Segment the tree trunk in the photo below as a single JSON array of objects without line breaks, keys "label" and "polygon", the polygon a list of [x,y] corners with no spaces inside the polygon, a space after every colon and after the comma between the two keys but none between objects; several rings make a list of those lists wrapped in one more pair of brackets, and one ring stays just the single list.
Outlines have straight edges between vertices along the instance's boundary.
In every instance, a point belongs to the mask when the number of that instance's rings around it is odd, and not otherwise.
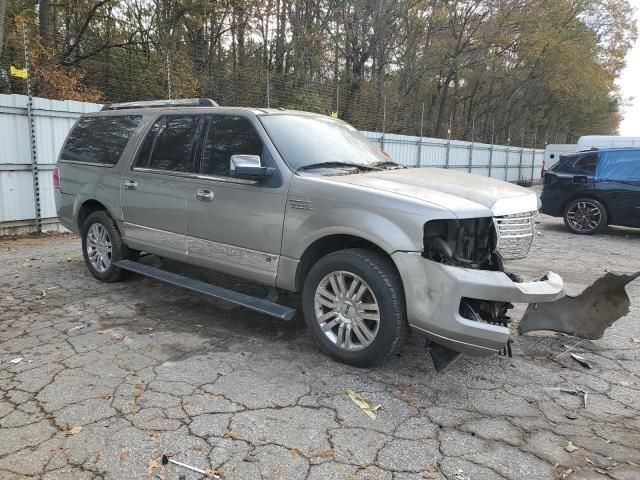
[{"label": "tree trunk", "polygon": [[0,0],[0,59],[2,56],[4,41],[4,28],[6,8],[7,4],[7,0]]},{"label": "tree trunk", "polygon": [[47,48],[49,45],[50,36],[49,33],[49,13],[50,5],[49,0],[39,0],[38,14],[39,22],[39,33],[43,47]]}]

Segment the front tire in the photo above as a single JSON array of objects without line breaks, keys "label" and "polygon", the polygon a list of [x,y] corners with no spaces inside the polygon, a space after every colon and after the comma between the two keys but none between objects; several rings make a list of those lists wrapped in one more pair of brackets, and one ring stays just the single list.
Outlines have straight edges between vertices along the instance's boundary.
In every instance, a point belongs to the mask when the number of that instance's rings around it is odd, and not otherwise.
[{"label": "front tire", "polygon": [[82,246],[85,262],[91,274],[100,281],[109,283],[120,281],[126,277],[126,271],[115,266],[114,263],[120,260],[131,258],[132,253],[123,242],[114,220],[106,211],[97,211],[90,214],[84,222],[82,230]]},{"label": "front tire", "polygon": [[303,309],[305,319],[320,349],[339,362],[359,367],[370,366],[381,362],[399,349],[403,344],[408,332],[403,291],[400,277],[390,258],[381,253],[364,249],[348,249],[332,253],[320,259],[311,269],[305,281],[303,292]]},{"label": "front tire", "polygon": [[563,216],[565,225],[570,232],[577,234],[593,234],[601,231],[606,227],[608,219],[606,209],[602,203],[597,200],[590,198],[580,198],[570,202],[566,207]]}]

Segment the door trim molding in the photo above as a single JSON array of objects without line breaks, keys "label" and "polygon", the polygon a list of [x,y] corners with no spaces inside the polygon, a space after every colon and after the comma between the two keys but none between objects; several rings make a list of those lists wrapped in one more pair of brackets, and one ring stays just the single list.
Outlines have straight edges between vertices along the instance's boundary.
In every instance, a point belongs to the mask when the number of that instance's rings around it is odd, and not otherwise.
[{"label": "door trim molding", "polygon": [[160,246],[179,250],[192,257],[197,256],[207,258],[214,262],[218,261],[225,264],[237,265],[248,269],[272,273],[277,273],[280,256],[273,254],[194,237],[136,224],[124,222],[125,237]]}]

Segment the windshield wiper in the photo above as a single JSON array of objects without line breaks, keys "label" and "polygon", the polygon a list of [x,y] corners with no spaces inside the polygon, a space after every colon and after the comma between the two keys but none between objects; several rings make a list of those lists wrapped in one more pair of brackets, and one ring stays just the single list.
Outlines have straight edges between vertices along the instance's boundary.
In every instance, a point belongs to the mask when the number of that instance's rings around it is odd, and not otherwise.
[{"label": "windshield wiper", "polygon": [[377,168],[371,165],[365,165],[347,162],[331,161],[321,162],[304,165],[298,168],[299,171],[306,170],[324,168],[345,168],[343,167],[369,170],[380,170],[380,168]]},{"label": "windshield wiper", "polygon": [[388,166],[398,168],[409,168],[405,165],[396,163],[397,162],[389,161],[379,161],[381,162],[376,162],[370,165],[372,166],[379,167],[383,167]]}]

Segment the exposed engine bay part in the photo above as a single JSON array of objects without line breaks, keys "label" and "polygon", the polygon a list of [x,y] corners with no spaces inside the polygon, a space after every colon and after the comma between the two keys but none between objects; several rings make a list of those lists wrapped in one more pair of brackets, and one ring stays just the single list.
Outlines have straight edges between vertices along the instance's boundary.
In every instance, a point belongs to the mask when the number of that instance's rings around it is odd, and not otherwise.
[{"label": "exposed engine bay part", "polygon": [[424,246],[423,256],[429,260],[448,265],[469,268],[498,271],[502,271],[503,267],[502,259],[496,250],[498,241],[496,228],[491,217],[457,220],[433,220],[425,223],[423,240]]},{"label": "exposed engine bay part", "polygon": [[608,272],[597,280],[580,294],[574,297],[568,295],[551,303],[530,304],[527,308],[518,328],[520,334],[538,330],[556,331],[583,338],[596,340],[602,338],[605,330],[617,320],[629,312],[630,301],[625,289],[626,285],[640,276],[640,271],[632,274],[616,274]]},{"label": "exposed engine bay part", "polygon": [[449,265],[479,269],[503,271],[503,259],[516,259],[526,257],[532,244],[535,232],[535,218],[537,210],[520,214],[497,217],[484,217],[464,219],[444,220],[433,220],[426,223],[424,227],[423,241],[425,258]]}]

